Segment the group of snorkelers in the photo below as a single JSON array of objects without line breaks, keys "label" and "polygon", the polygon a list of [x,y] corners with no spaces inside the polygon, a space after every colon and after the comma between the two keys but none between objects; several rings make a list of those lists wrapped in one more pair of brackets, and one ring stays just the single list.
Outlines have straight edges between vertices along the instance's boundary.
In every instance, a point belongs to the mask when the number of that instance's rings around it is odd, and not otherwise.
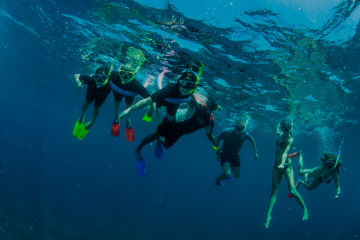
[{"label": "group of snorkelers", "polygon": [[[254,159],[258,160],[258,154],[254,138],[246,130],[248,118],[242,117],[235,120],[233,126],[222,131],[216,138],[213,134],[214,122],[213,113],[221,108],[211,96],[196,93],[200,81],[204,65],[200,62],[195,62],[186,66],[175,83],[171,83],[151,94],[136,78],[137,73],[146,58],[141,51],[129,46],[123,63],[115,70],[113,65],[100,67],[90,76],[75,73],[75,80],[79,88],[87,84],[86,98],[80,117],[76,123],[72,134],[80,140],[84,138],[94,123],[99,113],[99,109],[106,99],[108,95],[112,90],[115,100],[115,115],[111,129],[111,136],[119,136],[120,126],[120,120],[126,118],[126,141],[135,141],[135,136],[130,117],[132,111],[148,107],[148,111],[142,120],[151,122],[154,113],[160,119],[157,109],[165,108],[165,115],[155,132],[145,137],[135,150],[137,175],[144,176],[148,173],[141,151],[143,147],[155,140],[155,157],[162,158],[164,152],[163,148],[168,149],[175,144],[180,137],[204,128],[221,164],[222,172],[216,179],[216,185],[223,186],[223,181],[231,178],[232,174],[238,178],[240,174],[240,160],[239,153],[245,141],[250,141],[254,151]],[[334,181],[336,188],[335,199],[340,196],[339,169],[341,165],[340,154],[336,156],[330,153],[324,153],[320,159],[320,165],[312,169],[303,169],[302,152],[289,153],[293,142],[292,132],[293,123],[289,120],[284,120],[275,128],[278,136],[276,143],[275,159],[272,177],[272,189],[265,222],[265,228],[269,227],[272,209],[275,203],[282,176],[285,175],[288,184],[289,198],[295,198],[303,211],[303,220],[308,220],[308,212],[304,202],[298,190],[301,185],[308,190],[316,189],[323,182],[327,183]],[[298,172],[301,177],[295,184],[292,162],[293,157],[299,157]],[[85,112],[93,102],[94,108],[92,118],[89,122],[85,123]],[[127,106],[126,110],[120,112],[120,104],[123,97]],[[134,104],[134,98],[139,94],[143,99]]]}]

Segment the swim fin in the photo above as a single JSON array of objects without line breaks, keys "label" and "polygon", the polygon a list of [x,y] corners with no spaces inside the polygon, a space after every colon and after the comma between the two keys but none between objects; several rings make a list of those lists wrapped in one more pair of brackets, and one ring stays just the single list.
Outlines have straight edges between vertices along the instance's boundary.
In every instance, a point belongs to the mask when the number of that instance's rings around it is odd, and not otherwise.
[{"label": "swim fin", "polygon": [[141,120],[143,120],[150,123],[152,122],[152,115],[148,114],[150,113],[148,111],[143,117],[143,119]]},{"label": "swim fin", "polygon": [[113,137],[119,136],[120,128],[120,122],[117,123],[113,122],[111,130],[111,136],[115,136]]},{"label": "swim fin", "polygon": [[129,127],[131,128],[126,128],[126,140],[129,141],[133,141],[135,140],[135,136],[134,132],[133,127]]},{"label": "swim fin", "polygon": [[147,174],[146,166],[145,163],[144,159],[136,159],[136,164],[137,172],[139,176],[146,176]]},{"label": "swim fin", "polygon": [[154,154],[156,158],[163,158],[164,154],[164,149],[163,151],[162,145],[160,141],[161,140],[157,140],[155,148],[155,152]]},{"label": "swim fin", "polygon": [[74,136],[80,140],[78,136],[79,136],[79,131],[80,133],[82,126],[83,128],[83,124],[78,122],[80,121],[78,120],[75,125],[73,131],[73,136]]},{"label": "swim fin", "polygon": [[74,128],[73,133],[73,134],[78,140],[82,140],[87,134],[89,130],[85,128],[87,127],[86,126],[78,121],[77,121]]}]

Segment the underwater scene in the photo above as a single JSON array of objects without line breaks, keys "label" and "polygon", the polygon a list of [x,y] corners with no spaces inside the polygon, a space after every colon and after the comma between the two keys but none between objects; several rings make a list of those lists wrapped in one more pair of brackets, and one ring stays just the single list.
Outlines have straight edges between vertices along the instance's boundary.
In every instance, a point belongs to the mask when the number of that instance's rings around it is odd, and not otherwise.
[{"label": "underwater scene", "polygon": [[2,74],[0,88],[1,125],[0,142],[0,240],[99,240],[268,239],[316,240],[321,239],[360,239],[360,144],[360,0],[256,0],[252,1],[238,0],[155,0],[92,0],[76,1],[54,0],[0,0],[0,70]]}]

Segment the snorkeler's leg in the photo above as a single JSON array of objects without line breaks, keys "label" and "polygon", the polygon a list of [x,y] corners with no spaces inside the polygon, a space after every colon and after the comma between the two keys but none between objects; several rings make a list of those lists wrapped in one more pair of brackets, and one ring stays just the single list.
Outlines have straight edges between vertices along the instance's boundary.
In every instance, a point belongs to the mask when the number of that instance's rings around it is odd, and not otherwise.
[{"label": "snorkeler's leg", "polygon": [[97,118],[98,115],[100,110],[100,106],[94,106],[93,115],[92,120],[90,122],[86,124],[85,128],[89,130],[94,123]]},{"label": "snorkeler's leg", "polygon": [[271,218],[271,213],[274,205],[276,201],[276,196],[278,192],[282,176],[282,171],[276,168],[273,169],[272,178],[272,188],[271,195],[269,199],[268,206],[265,223],[265,227],[268,229]]},{"label": "snorkeler's leg", "polygon": [[158,131],[154,132],[154,133],[149,135],[143,139],[139,146],[136,148],[135,153],[136,157],[138,160],[143,159],[141,153],[142,148],[146,145],[150,143],[156,139],[160,137],[158,133],[156,132]]},{"label": "snorkeler's leg", "polygon": [[223,162],[222,169],[222,173],[217,177],[216,178],[216,185],[221,185],[221,181],[227,179],[231,176],[231,166],[230,162],[225,162],[224,164]]},{"label": "snorkeler's leg", "polygon": [[238,166],[234,167],[231,167],[231,171],[233,172],[235,177],[238,178],[240,177],[240,167]]},{"label": "snorkeler's leg", "polygon": [[318,187],[322,182],[320,179],[316,178],[314,178],[314,180],[310,183],[305,185],[304,183],[304,185],[307,190],[312,190]]},{"label": "snorkeler's leg", "polygon": [[286,170],[285,174],[288,185],[288,189],[290,193],[291,194],[293,195],[300,206],[303,210],[303,219],[304,221],[308,219],[308,211],[304,202],[301,196],[297,190],[296,189],[294,181],[294,175],[292,166],[290,165]]},{"label": "snorkeler's leg", "polygon": [[300,151],[299,155],[298,170],[299,174],[302,175],[303,169],[303,161],[302,154]]},{"label": "snorkeler's leg", "polygon": [[[126,115],[126,128],[131,128],[132,126],[130,116],[131,114],[130,113]],[[127,108],[131,107],[131,104],[127,104]]]},{"label": "snorkeler's leg", "polygon": [[120,105],[121,101],[119,101],[115,100],[114,105],[115,112],[115,116],[113,121],[114,123],[118,123],[119,121],[120,109]]},{"label": "snorkeler's leg", "polygon": [[81,117],[80,115],[79,123],[83,123],[84,122],[85,114],[87,110],[91,103],[91,102],[86,101],[83,105],[82,110]]}]

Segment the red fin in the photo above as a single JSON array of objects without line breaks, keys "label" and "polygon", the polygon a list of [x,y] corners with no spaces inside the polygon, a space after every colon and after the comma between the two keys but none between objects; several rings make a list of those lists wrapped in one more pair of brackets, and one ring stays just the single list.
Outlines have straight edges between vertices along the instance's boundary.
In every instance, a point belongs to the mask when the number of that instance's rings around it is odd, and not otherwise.
[{"label": "red fin", "polygon": [[135,136],[134,132],[133,127],[129,127],[131,128],[126,128],[126,140],[129,141],[133,141],[135,140]]},{"label": "red fin", "polygon": [[112,125],[111,132],[111,136],[119,136],[120,128],[120,122],[116,123],[113,123]]}]

